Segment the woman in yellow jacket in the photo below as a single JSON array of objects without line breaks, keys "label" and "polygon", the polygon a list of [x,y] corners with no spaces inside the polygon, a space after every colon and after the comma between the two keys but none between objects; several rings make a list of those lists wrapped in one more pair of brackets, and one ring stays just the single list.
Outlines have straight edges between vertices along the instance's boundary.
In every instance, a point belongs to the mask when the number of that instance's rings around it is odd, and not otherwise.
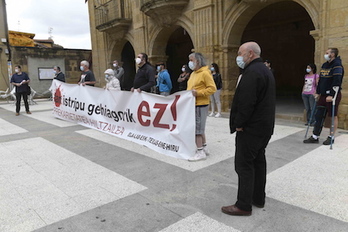
[{"label": "woman in yellow jacket", "polygon": [[208,115],[208,108],[210,100],[210,95],[214,94],[216,90],[216,86],[211,73],[207,65],[206,64],[205,59],[201,53],[193,53],[189,55],[189,68],[193,70],[189,79],[188,82],[187,90],[191,90],[193,95],[196,99],[196,115],[196,142],[197,150],[195,154],[189,161],[196,161],[205,160],[207,155],[210,155],[206,145],[205,129],[206,119]]}]

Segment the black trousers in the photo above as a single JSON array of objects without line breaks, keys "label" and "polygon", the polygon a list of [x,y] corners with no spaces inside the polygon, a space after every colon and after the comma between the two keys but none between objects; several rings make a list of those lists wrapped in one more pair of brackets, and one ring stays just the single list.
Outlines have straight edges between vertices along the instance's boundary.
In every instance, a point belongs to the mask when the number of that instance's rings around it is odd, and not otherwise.
[{"label": "black trousers", "polygon": [[271,137],[272,136],[258,136],[252,135],[246,132],[237,132],[236,138],[235,169],[238,175],[238,192],[237,201],[235,205],[240,209],[247,211],[252,211],[252,202],[261,205],[265,204],[265,194],[266,176],[267,172],[266,167],[265,148],[266,148]]},{"label": "black trousers", "polygon": [[25,106],[26,112],[30,112],[29,111],[28,96],[26,92],[19,92],[21,93],[16,92],[16,113],[19,113],[20,112],[21,102],[21,98],[23,95],[23,99]]}]

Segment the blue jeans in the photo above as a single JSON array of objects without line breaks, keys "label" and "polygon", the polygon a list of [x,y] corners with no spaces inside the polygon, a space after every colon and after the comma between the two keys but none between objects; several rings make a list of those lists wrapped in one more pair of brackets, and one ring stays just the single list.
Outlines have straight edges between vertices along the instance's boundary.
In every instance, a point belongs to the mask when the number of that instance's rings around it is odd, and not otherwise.
[{"label": "blue jeans", "polygon": [[311,124],[315,122],[315,118],[313,114],[312,119],[310,122],[310,118],[313,111],[314,109],[315,111],[315,106],[316,102],[314,96],[311,94],[302,94],[302,97],[307,114],[307,123]]}]

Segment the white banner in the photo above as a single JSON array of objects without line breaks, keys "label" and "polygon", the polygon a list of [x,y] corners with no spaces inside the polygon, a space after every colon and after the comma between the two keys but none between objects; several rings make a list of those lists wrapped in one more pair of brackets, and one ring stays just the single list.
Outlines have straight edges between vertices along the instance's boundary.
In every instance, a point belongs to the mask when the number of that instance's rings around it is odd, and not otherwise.
[{"label": "white banner", "polygon": [[144,92],[140,93],[136,92],[109,90],[105,90],[101,88],[64,83],[53,79],[51,88],[54,99],[53,113],[55,117],[69,121],[113,135],[148,147],[160,153],[170,156],[183,159],[188,159],[194,155],[196,149],[195,138],[195,99],[190,91],[182,91],[166,97]]}]

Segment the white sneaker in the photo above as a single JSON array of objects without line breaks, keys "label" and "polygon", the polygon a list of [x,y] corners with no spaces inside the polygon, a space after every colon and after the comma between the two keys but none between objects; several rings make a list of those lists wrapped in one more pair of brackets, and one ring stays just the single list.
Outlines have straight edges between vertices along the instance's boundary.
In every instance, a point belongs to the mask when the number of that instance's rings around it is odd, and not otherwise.
[{"label": "white sneaker", "polygon": [[209,115],[209,117],[213,117],[214,115],[214,113],[212,111]]},{"label": "white sneaker", "polygon": [[207,157],[208,156],[211,154],[208,148],[206,147],[208,146],[203,146],[203,150]]},{"label": "white sneaker", "polygon": [[193,158],[188,159],[188,161],[193,162],[204,160],[206,160],[206,155],[204,151],[203,152],[203,148],[202,150],[198,150],[196,151],[195,156],[191,157]]},{"label": "white sneaker", "polygon": [[215,116],[215,118],[221,117],[221,114],[219,113],[218,112]]}]

